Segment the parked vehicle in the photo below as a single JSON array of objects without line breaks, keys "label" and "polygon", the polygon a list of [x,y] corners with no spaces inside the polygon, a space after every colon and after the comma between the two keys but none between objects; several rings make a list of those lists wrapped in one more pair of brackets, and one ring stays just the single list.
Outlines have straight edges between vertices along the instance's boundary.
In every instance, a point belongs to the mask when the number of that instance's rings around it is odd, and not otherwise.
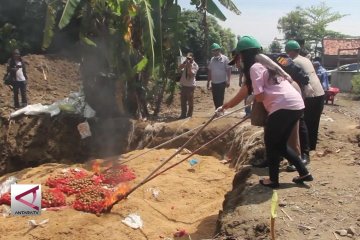
[{"label": "parked vehicle", "polygon": [[207,80],[208,78],[208,65],[206,63],[202,62],[198,62],[197,65],[198,63],[199,68],[196,75],[196,79],[199,80]]},{"label": "parked vehicle", "polygon": [[331,80],[331,74],[334,72],[338,71],[353,72],[360,72],[360,64],[358,63],[350,63],[352,64],[348,64],[340,66],[337,68],[330,70],[328,70],[326,71],[328,75],[329,79],[330,82]]}]

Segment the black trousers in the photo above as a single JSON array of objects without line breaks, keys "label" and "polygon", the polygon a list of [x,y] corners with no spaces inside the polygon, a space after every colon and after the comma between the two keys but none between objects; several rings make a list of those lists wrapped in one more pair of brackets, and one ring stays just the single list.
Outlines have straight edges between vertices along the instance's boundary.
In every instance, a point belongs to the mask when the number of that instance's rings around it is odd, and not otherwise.
[{"label": "black trousers", "polygon": [[318,132],[321,115],[324,107],[324,103],[325,95],[309,98],[305,98],[304,103],[305,103],[304,120],[306,124],[307,130],[308,128],[309,142],[309,146],[310,150],[316,150],[317,140],[318,136]]},{"label": "black trousers", "polygon": [[[194,93],[195,87],[191,87],[181,86],[181,116],[179,117],[192,117],[193,111],[194,101]],[[189,108],[187,109],[187,104]]]},{"label": "black trousers", "polygon": [[299,120],[299,132],[300,144],[301,154],[304,154],[309,155],[310,150],[309,143],[309,135],[308,131],[304,118],[304,116],[300,116],[302,117]]},{"label": "black trousers", "polygon": [[225,92],[226,84],[226,82],[222,82],[224,83],[217,83],[219,84],[212,83],[212,89],[213,101],[216,109],[221,106],[223,105]]},{"label": "black trousers", "polygon": [[27,105],[27,95],[26,91],[27,91],[26,85],[27,85],[26,81],[15,81],[13,85],[14,102],[14,106],[17,108],[21,107],[20,106],[19,101],[19,92],[20,90],[22,106]]},{"label": "black trousers", "polygon": [[299,120],[303,113],[303,110],[289,110],[281,109],[269,115],[265,128],[264,136],[266,151],[267,158],[269,161],[269,176],[271,181],[275,183],[279,183],[279,168],[281,157],[286,158],[291,164],[295,166],[300,176],[304,176],[309,173],[301,159],[297,155],[291,148],[287,146],[287,141],[295,124]]}]

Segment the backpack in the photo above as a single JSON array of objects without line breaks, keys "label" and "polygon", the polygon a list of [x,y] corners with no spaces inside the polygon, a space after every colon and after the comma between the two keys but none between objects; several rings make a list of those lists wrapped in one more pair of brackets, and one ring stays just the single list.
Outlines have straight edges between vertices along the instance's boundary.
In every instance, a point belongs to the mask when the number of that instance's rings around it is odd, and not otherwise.
[{"label": "backpack", "polygon": [[294,81],[298,83],[301,88],[308,84],[309,82],[309,76],[286,54],[284,53],[278,53],[274,54],[267,54],[268,57],[279,65],[285,72],[289,74]]}]

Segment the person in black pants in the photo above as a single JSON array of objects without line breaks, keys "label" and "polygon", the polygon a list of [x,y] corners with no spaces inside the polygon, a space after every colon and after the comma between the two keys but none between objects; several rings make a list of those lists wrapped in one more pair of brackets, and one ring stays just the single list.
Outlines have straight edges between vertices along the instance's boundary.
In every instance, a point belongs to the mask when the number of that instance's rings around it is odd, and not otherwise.
[{"label": "person in black pants", "polygon": [[324,103],[325,93],[321,84],[321,82],[317,75],[313,65],[309,59],[300,55],[301,49],[299,43],[293,40],[289,40],[285,45],[285,49],[290,58],[292,58],[295,64],[299,66],[309,77],[309,84],[305,86],[302,92],[304,100],[305,105],[304,116],[304,120],[307,128],[300,126],[300,136],[306,134],[306,128],[308,133],[309,143],[309,151],[316,150],[317,141],[320,118],[324,107]]},{"label": "person in black pants", "polygon": [[[213,56],[210,61],[208,67],[208,77],[207,88],[212,90],[213,100],[215,109],[223,105],[225,92],[225,88],[230,87],[231,70],[231,66],[229,66],[229,59],[225,55],[221,54],[221,48],[219,44],[213,43],[210,48]],[[211,87],[209,86],[211,81]]]},{"label": "person in black pants", "polygon": [[[15,108],[24,107],[27,105],[27,92],[26,94],[27,88],[26,89],[27,84],[27,80],[28,78],[26,72],[26,67],[21,57],[20,52],[17,48],[13,52],[12,56],[8,61],[7,71],[10,72],[10,76],[11,76],[13,80],[13,85],[12,83],[13,88],[14,100],[14,106]],[[20,91],[21,95],[21,105],[20,105],[18,96]]]},{"label": "person in black pants", "polygon": [[318,132],[320,121],[321,116],[324,106],[325,95],[322,95],[317,97],[305,98],[304,101],[305,105],[304,120],[306,124],[308,132],[309,140],[309,151],[316,150],[317,141],[318,137]]},{"label": "person in black pants", "polygon": [[247,36],[243,36],[238,43],[236,49],[240,57],[237,61],[238,66],[242,60],[244,66],[245,82],[242,86],[239,91],[232,99],[216,110],[219,114],[226,109],[233,107],[242,101],[247,96],[253,93],[257,102],[262,102],[268,114],[266,125],[264,131],[265,135],[264,138],[267,158],[269,162],[269,179],[260,179],[260,184],[267,187],[275,188],[279,187],[279,168],[281,157],[285,157],[289,162],[295,166],[300,176],[293,178],[293,183],[302,183],[305,181],[312,181],[313,177],[308,171],[304,163],[301,159],[287,144],[289,137],[301,116],[302,116],[305,105],[301,95],[290,83],[291,79],[287,80],[282,77],[280,77],[260,63],[256,61],[256,57],[261,51],[261,45],[253,37]]}]

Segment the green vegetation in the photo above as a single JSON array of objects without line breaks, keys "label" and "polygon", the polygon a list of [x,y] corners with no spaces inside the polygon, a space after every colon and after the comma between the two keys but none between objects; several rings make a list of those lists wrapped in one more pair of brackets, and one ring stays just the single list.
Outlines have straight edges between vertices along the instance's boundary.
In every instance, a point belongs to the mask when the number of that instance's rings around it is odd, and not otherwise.
[{"label": "green vegetation", "polygon": [[292,11],[283,17],[278,20],[278,29],[283,33],[286,40],[293,39],[303,39],[314,43],[315,50],[315,54],[323,38],[328,37],[339,37],[337,38],[347,37],[347,36],[338,32],[332,31],[327,29],[328,25],[331,23],[339,20],[346,16],[346,15],[331,11],[331,7],[325,6],[327,5],[323,2],[318,5],[315,5],[308,8],[297,7]]},{"label": "green vegetation", "polygon": [[[82,60],[81,65],[81,71],[85,92],[89,99],[99,109],[104,109],[101,105],[105,98],[109,98],[108,102],[112,103],[108,115],[112,116],[130,114],[140,116],[148,116],[150,112],[157,116],[165,96],[171,101],[174,96],[175,84],[174,80],[180,48],[183,52],[193,51],[198,61],[206,61],[209,54],[207,47],[209,42],[217,42],[223,46],[226,53],[235,46],[235,36],[227,29],[221,28],[212,15],[222,20],[226,19],[214,0],[188,1],[197,7],[197,11],[189,11],[181,12],[181,7],[176,0],[43,0],[36,1],[29,0],[0,0],[0,61],[5,62],[14,48],[18,48],[24,53],[58,52],[66,49],[72,56]],[[101,97],[97,95],[98,85],[101,81],[105,81],[106,88],[110,89],[108,94]],[[240,14],[234,3],[229,0],[218,2],[236,14]]]},{"label": "green vegetation", "polygon": [[352,79],[352,84],[353,88],[352,89],[353,93],[354,93],[360,97],[360,75],[358,74],[359,75],[354,75]]}]

